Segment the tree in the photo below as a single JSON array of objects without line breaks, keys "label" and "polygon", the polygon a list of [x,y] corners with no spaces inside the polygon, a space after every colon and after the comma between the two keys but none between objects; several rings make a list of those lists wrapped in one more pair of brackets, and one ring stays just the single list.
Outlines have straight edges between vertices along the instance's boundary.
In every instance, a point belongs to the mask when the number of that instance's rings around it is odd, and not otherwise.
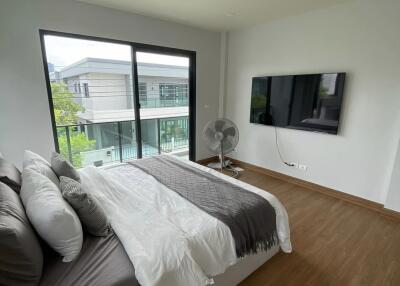
[{"label": "tree", "polygon": [[69,91],[67,86],[63,83],[51,83],[52,96],[53,100],[53,104],[55,119],[57,126],[62,125],[66,125],[77,124],[78,117],[76,113],[85,111],[83,107],[79,104],[73,101],[74,94]]},{"label": "tree", "polygon": [[[96,144],[96,140],[90,140],[86,137],[85,133],[78,132],[70,135],[71,154],[73,165],[78,168],[82,167],[82,157],[81,152],[93,150]],[[68,144],[66,135],[60,135],[58,139],[60,154],[64,156],[64,158],[69,159],[69,155]]]},{"label": "tree", "polygon": [[[69,91],[67,86],[63,83],[51,83],[54,113],[57,126],[63,126],[76,125],[78,122],[78,112],[84,112],[84,108],[79,104],[73,101],[74,94]],[[92,150],[96,144],[96,140],[91,140],[87,138],[85,133],[77,131],[77,126],[71,126],[70,128],[70,137],[69,135],[72,162],[75,167],[82,167],[82,157],[81,152]],[[58,127],[58,140],[60,152],[66,159],[70,159],[69,153],[67,136],[65,128]]]}]

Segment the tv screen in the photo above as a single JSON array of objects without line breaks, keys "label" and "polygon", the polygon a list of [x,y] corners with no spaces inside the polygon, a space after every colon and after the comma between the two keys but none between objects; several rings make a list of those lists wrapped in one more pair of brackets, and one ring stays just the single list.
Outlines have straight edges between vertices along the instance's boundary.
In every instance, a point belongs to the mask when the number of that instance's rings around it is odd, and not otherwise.
[{"label": "tv screen", "polygon": [[270,76],[254,77],[252,81],[251,104],[251,109],[250,122],[255,123],[280,127],[330,133],[337,134],[338,130],[345,78],[346,73],[326,73],[322,74],[287,75],[279,76]]}]

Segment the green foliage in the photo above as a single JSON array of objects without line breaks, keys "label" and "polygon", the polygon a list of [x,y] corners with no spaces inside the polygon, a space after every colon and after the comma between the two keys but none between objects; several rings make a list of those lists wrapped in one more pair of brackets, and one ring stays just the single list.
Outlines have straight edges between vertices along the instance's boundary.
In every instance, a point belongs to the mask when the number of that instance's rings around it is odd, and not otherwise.
[{"label": "green foliage", "polygon": [[[84,112],[84,108],[73,100],[74,94],[69,91],[67,86],[63,83],[51,83],[54,113],[57,126],[66,125],[72,125],[77,124],[78,117],[77,112]],[[96,140],[91,140],[86,137],[85,133],[77,132],[71,132],[74,127],[70,127],[70,142],[72,157],[72,163],[76,168],[82,167],[82,157],[80,152],[92,150],[96,144]],[[59,130],[58,140],[60,152],[66,159],[69,159],[67,138],[65,133],[65,129],[61,127]]]},{"label": "green foliage", "polygon": [[80,105],[73,101],[74,94],[69,91],[67,86],[63,83],[51,83],[51,86],[53,102],[54,112],[56,124],[57,126],[61,125],[65,125],[76,124],[78,119],[77,114],[79,112],[84,112],[84,108]]},{"label": "green foliage", "polygon": [[176,139],[183,139],[186,137],[184,128],[181,127],[177,120],[169,121],[169,120],[163,123],[161,127],[161,138],[164,142],[166,141],[170,141],[173,136]]},{"label": "green foliage", "polygon": [[329,92],[328,88],[321,86],[319,92],[321,97],[325,97],[329,96],[328,92]]},{"label": "green foliage", "polygon": [[183,136],[184,134],[184,130],[176,123],[178,122],[174,122],[172,125],[168,125],[167,127],[166,134],[167,136],[172,137],[178,138]]},{"label": "green foliage", "polygon": [[[74,133],[70,135],[70,140],[72,157],[73,165],[78,168],[82,167],[82,157],[80,152],[86,151],[93,150],[96,144],[96,140],[90,140],[86,137],[85,133],[79,132],[78,133]],[[69,159],[67,138],[65,134],[61,134],[58,138],[60,153],[67,159]]]}]

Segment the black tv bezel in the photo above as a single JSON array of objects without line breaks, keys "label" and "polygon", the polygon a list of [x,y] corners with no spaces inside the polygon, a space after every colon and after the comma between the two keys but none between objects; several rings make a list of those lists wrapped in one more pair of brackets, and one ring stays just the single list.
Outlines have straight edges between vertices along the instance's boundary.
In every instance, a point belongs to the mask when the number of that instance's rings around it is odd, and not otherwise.
[{"label": "black tv bezel", "polygon": [[[280,128],[289,129],[295,130],[306,131],[314,133],[337,135],[340,133],[342,117],[343,101],[346,85],[347,72],[322,72],[320,73],[313,73],[291,74],[281,74],[265,75],[253,76],[251,81],[250,104],[250,118],[249,122],[252,124],[264,126],[268,126],[276,128]],[[252,92],[253,88],[253,83],[255,78],[263,78],[274,77],[291,76],[314,75],[322,75],[325,74],[344,74],[343,83],[343,88],[341,96],[340,95],[339,110],[338,127],[334,130],[327,130],[308,127],[303,126],[277,126],[273,124],[267,124],[256,122],[252,122],[252,118],[251,113],[252,110],[251,105]]]}]

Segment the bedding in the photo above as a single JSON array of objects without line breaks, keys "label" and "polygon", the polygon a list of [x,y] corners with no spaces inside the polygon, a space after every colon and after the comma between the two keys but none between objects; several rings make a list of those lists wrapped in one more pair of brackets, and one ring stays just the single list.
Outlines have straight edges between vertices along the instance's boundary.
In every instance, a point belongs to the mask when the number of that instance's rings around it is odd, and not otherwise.
[{"label": "bedding", "polygon": [[26,149],[24,153],[23,166],[23,174],[26,169],[31,169],[45,176],[49,179],[55,184],[58,186],[59,182],[58,178],[52,169],[49,162],[47,162],[44,158],[37,154],[31,151],[27,150]]},{"label": "bedding", "polygon": [[78,182],[80,182],[80,178],[79,174],[69,161],[65,160],[63,156],[55,152],[53,152],[51,158],[51,167],[58,177],[65,176],[63,177],[68,177]]},{"label": "bedding", "polygon": [[[108,214],[112,226],[134,266],[137,280],[142,286],[153,285],[173,286],[188,285],[205,285],[213,283],[213,277],[222,273],[229,267],[238,261],[234,239],[227,225],[197,207],[143,171],[129,164],[120,164],[104,168],[87,167],[81,170],[80,174],[83,188],[97,198]],[[287,214],[284,208],[273,195],[210,169],[188,161],[181,161],[191,166],[213,175],[248,191],[259,195],[268,201],[274,209],[276,214],[276,227],[279,245],[284,252],[291,252],[290,237]]]},{"label": "bedding", "polygon": [[108,219],[104,210],[94,197],[90,194],[87,193],[82,190],[80,183],[68,177],[60,176],[60,187],[62,194],[64,198],[72,207],[76,212],[82,224],[86,231],[95,236],[105,236],[109,235],[111,231],[111,227],[109,223]]},{"label": "bedding", "polygon": [[236,255],[239,258],[262,251],[265,251],[274,246],[277,240],[275,210],[264,198],[201,170],[188,165],[172,156],[164,155],[141,159],[129,162],[132,165],[152,176],[158,181],[210,215],[221,221],[227,225],[235,241]]},{"label": "bedding", "polygon": [[37,285],[42,273],[43,259],[42,251],[38,240],[25,214],[25,211],[18,195],[10,188],[6,185],[0,182],[0,285],[7,285],[20,286]]},{"label": "bedding", "polygon": [[21,184],[21,172],[11,163],[7,161],[3,158],[0,158],[0,182],[4,183],[14,190],[14,191],[18,193],[20,192]]},{"label": "bedding", "polygon": [[59,255],[50,249],[45,250],[46,255],[44,261],[43,276],[40,282],[39,286],[127,286],[140,286],[135,277],[135,270],[131,262],[117,236],[112,234],[106,237],[97,237],[86,234],[84,240],[81,252],[76,260],[69,263],[64,263]]},{"label": "bedding", "polygon": [[26,213],[33,226],[41,238],[47,242],[50,246],[64,257],[63,262],[70,262],[78,256],[81,249],[83,236],[81,224],[78,217],[72,208],[63,198],[58,186],[43,174],[39,173],[32,169],[23,169],[23,179],[21,191],[21,198],[25,207]]}]

